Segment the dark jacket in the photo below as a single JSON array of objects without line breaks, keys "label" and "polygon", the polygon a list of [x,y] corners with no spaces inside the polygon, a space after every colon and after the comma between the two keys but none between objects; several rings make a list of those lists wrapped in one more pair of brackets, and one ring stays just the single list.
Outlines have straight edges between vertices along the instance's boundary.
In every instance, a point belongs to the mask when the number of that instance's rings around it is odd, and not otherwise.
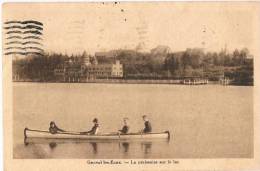
[{"label": "dark jacket", "polygon": [[129,130],[129,126],[125,125],[124,125],[122,129],[123,130],[119,130],[121,133],[126,134],[127,134]]},{"label": "dark jacket", "polygon": [[49,127],[49,132],[53,134],[55,134],[59,132],[63,132],[65,131],[59,128],[55,125],[53,126],[55,127]]},{"label": "dark jacket", "polygon": [[148,133],[152,132],[152,127],[150,122],[149,121],[145,121],[145,124],[144,122],[145,127],[143,131],[144,133]]}]

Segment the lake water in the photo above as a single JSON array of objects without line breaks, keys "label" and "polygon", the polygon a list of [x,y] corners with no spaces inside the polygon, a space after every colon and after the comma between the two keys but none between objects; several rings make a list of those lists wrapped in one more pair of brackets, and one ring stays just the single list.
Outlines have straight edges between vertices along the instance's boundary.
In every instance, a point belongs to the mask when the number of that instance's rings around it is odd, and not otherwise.
[{"label": "lake water", "polygon": [[[119,159],[130,158],[245,158],[253,157],[253,87],[210,85],[195,86],[177,85],[119,84],[47,83],[14,83],[13,90],[13,105],[14,131],[13,158],[115,158]],[[127,116],[130,120],[130,128],[131,132],[137,132],[143,128],[142,114],[147,114],[151,122],[154,132],[158,132],[169,130],[172,136],[169,141],[164,140],[148,141],[80,141],[40,141],[24,143],[24,138],[23,131],[25,127],[36,129],[48,130],[50,120],[55,121],[59,127],[69,131],[88,131],[92,126],[92,121],[95,116],[99,119],[101,132],[112,132],[116,131],[122,127],[122,118]]]}]

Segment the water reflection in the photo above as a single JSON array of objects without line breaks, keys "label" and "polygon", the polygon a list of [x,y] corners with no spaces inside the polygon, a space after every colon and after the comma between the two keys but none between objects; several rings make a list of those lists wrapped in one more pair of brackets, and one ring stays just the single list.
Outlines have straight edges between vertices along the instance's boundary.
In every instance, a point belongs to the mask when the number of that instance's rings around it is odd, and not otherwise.
[{"label": "water reflection", "polygon": [[97,154],[98,150],[98,147],[96,142],[90,142],[91,145],[93,149],[93,153],[96,154]]},{"label": "water reflection", "polygon": [[50,142],[49,145],[50,148],[52,149],[56,148],[57,144],[56,142]]},{"label": "water reflection", "polygon": [[123,153],[127,153],[129,150],[129,142],[119,142],[119,149],[122,149]]},{"label": "water reflection", "polygon": [[24,145],[27,146],[29,145],[28,138],[24,138]]},{"label": "water reflection", "polygon": [[151,152],[152,146],[152,142],[143,142],[142,144],[141,142],[141,147],[144,152],[144,154],[149,154]]},{"label": "water reflection", "polygon": [[151,158],[158,154],[158,151],[161,151],[162,147],[166,148],[169,141],[165,140],[106,140],[108,141],[100,140],[76,140],[54,139],[45,139],[29,138],[24,140],[24,151],[28,153],[31,151],[39,151],[39,148],[42,152],[46,153],[45,156],[56,158],[66,155],[65,157],[68,158],[120,158],[120,156],[124,158],[130,158],[134,156],[141,156]]}]

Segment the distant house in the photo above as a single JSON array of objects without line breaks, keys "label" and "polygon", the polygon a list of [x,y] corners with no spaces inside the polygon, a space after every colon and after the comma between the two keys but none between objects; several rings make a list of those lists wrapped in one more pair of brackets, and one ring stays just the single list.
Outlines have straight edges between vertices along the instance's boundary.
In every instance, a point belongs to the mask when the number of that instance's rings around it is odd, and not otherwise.
[{"label": "distant house", "polygon": [[90,77],[101,78],[118,78],[123,77],[123,66],[118,59],[117,61],[116,59],[115,63],[104,64],[92,65],[89,66],[85,69],[87,69],[86,74],[87,72]]},{"label": "distant house", "polygon": [[68,64],[64,64],[54,69],[54,76],[55,76],[57,80],[78,82],[83,76],[84,78],[84,68],[79,65]]},{"label": "distant house", "polygon": [[61,77],[65,76],[66,68],[64,66],[60,66],[54,69],[54,74],[56,77],[61,76],[63,76]]}]

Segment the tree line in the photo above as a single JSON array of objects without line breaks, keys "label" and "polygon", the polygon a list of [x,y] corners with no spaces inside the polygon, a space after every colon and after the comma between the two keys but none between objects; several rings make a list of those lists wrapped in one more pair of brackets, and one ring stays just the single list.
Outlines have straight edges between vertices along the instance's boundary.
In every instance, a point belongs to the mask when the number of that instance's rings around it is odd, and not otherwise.
[{"label": "tree line", "polygon": [[[204,50],[198,48],[188,49],[178,52],[170,52],[163,47],[161,47],[148,53],[141,53],[134,50],[113,50],[113,54],[112,57],[89,55],[85,52],[77,55],[70,55],[54,53],[46,53],[42,56],[31,56],[21,59],[13,60],[13,74],[19,74],[20,78],[43,81],[55,81],[54,69],[56,68],[63,67],[66,63],[67,66],[80,69],[83,64],[86,57],[90,58],[90,62],[92,65],[96,61],[99,63],[111,63],[118,59],[123,65],[124,79],[181,79],[191,77],[191,78],[198,77],[208,78],[209,80],[216,81],[223,76],[232,80],[234,84],[243,85],[253,85],[253,57],[246,48],[239,50],[237,49],[230,53],[224,50],[217,52],[204,52]],[[70,61],[68,64],[68,58]]]}]

